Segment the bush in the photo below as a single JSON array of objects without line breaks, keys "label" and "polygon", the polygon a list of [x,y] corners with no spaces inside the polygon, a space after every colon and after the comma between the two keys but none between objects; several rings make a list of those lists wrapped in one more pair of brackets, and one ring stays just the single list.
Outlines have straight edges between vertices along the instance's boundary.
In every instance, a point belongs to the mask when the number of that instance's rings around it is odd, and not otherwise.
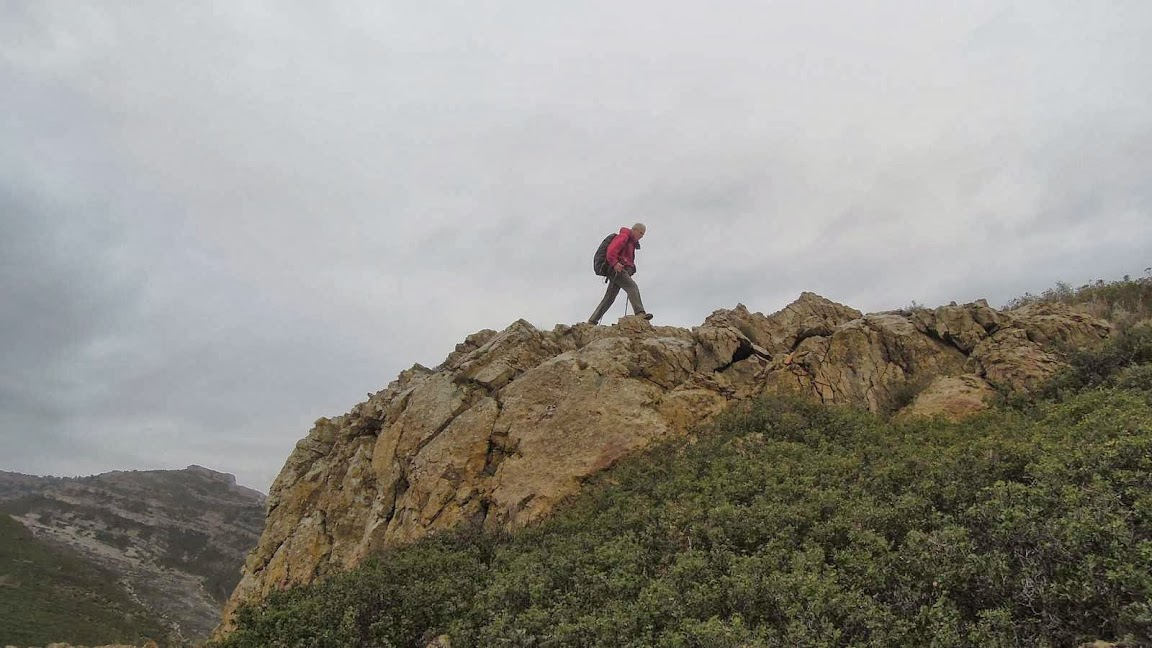
[{"label": "bush", "polygon": [[361,645],[388,646],[423,646],[441,631],[448,629],[448,620],[466,613],[470,602],[486,578],[483,571],[496,538],[470,529],[430,539],[403,549],[388,551],[351,572],[340,574],[311,587],[291,589],[274,593],[260,605],[242,608],[237,615],[237,628],[223,646],[294,646],[320,648],[344,648]]},{"label": "bush", "polygon": [[1098,350],[1073,352],[1067,358],[1069,367],[1053,378],[1038,394],[1043,397],[1055,398],[1066,392],[1074,392],[1103,385],[1111,385],[1148,390],[1152,383],[1152,322],[1146,322],[1120,332]]}]

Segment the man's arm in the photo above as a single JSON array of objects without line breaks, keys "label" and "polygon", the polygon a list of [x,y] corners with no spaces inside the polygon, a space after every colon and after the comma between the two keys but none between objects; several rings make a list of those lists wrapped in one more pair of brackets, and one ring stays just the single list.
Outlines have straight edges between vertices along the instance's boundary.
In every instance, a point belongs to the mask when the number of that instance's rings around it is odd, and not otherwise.
[{"label": "man's arm", "polygon": [[606,254],[606,259],[609,267],[616,269],[619,264],[619,256],[621,251],[627,240],[628,233],[619,233],[608,246]]}]

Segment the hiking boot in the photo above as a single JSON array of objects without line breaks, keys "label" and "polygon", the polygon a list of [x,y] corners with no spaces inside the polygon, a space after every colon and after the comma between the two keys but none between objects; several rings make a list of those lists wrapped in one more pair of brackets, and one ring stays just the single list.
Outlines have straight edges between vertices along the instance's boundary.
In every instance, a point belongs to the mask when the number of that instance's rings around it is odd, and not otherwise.
[{"label": "hiking boot", "polygon": [[651,313],[645,312],[640,312],[636,314],[639,315],[645,319],[646,320],[650,320],[654,317]]}]

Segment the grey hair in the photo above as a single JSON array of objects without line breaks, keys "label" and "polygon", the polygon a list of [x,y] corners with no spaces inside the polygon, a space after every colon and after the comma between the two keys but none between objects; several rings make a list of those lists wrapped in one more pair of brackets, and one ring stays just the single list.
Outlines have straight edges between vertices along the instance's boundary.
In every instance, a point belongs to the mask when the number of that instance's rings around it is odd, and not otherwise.
[{"label": "grey hair", "polygon": [[646,227],[644,223],[643,223],[638,222],[633,225],[632,229],[635,230],[639,230],[647,232],[646,231]]}]

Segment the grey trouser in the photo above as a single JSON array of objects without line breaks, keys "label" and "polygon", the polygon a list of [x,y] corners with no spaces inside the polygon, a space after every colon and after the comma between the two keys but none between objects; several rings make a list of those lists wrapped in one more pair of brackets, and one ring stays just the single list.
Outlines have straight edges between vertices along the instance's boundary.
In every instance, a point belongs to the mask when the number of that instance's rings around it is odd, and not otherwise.
[{"label": "grey trouser", "polygon": [[614,302],[618,295],[622,287],[627,294],[632,307],[635,313],[641,313],[645,312],[637,284],[630,275],[636,270],[627,270],[619,273],[611,270],[608,276],[608,286],[601,302],[589,319],[589,323],[597,324]]}]

